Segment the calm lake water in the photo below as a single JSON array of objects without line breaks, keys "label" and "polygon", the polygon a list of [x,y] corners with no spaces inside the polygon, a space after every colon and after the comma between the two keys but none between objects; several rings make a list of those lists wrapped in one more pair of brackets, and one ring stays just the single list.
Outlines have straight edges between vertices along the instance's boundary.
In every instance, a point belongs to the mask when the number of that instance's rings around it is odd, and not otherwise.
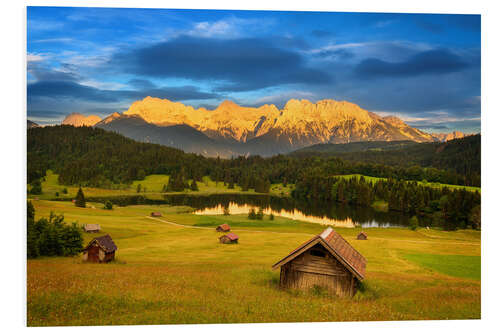
[{"label": "calm lake water", "polygon": [[[298,202],[290,198],[282,198],[265,195],[218,194],[217,194],[204,196],[176,195],[165,195],[165,199],[169,204],[190,206],[197,210],[193,214],[204,215],[222,215],[226,206],[231,214],[247,214],[252,207],[257,211],[262,206],[265,215],[272,213],[276,216],[286,217],[294,220],[340,227],[353,227],[360,226],[364,228],[377,227],[408,227],[410,216],[396,212],[379,212],[370,207],[357,207],[339,204],[320,205],[310,202]],[[422,227],[431,224],[424,219],[420,219],[419,223]]]}]

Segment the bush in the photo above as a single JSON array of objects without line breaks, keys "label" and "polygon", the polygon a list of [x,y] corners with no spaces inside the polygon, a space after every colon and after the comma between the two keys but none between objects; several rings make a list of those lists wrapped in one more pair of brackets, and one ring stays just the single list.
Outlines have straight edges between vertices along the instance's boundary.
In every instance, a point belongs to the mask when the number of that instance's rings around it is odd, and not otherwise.
[{"label": "bush", "polygon": [[70,225],[64,224],[64,215],[56,215],[51,212],[49,219],[43,218],[35,222],[34,216],[35,212],[31,202],[28,202],[27,227],[27,254],[28,258],[35,258],[39,256],[70,256],[78,254],[82,250],[83,244],[82,232],[75,222]]},{"label": "bush", "polygon": [[269,218],[270,220],[274,220],[274,214],[272,213],[270,213]]},{"label": "bush", "polygon": [[67,188],[63,188],[62,192],[63,194],[67,194],[68,192]]},{"label": "bush", "polygon": [[107,200],[109,201],[106,201],[104,205],[104,209],[108,210],[112,210],[113,209],[113,205],[111,201]]},{"label": "bush", "polygon": [[228,216],[230,215],[229,208],[230,207],[226,206],[224,208],[223,214],[227,216]]}]

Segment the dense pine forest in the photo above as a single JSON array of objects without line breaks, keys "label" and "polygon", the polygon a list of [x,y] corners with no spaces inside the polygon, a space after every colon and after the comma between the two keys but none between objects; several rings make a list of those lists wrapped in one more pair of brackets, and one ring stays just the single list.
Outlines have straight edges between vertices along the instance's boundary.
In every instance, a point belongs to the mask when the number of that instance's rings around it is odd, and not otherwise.
[{"label": "dense pine forest", "polygon": [[[422,178],[432,181],[451,184],[459,184],[473,186],[480,186],[481,160],[481,137],[479,134],[446,142],[418,143],[410,141],[388,142],[357,142],[346,144],[319,144],[296,151],[292,155],[300,157],[315,156],[320,156],[324,158],[337,157],[347,161],[355,162],[379,164],[401,168],[407,171],[406,179],[418,180]],[[427,174],[425,170],[419,169],[416,165],[433,173],[436,169],[449,171],[438,176],[442,180],[430,180],[437,176]],[[460,175],[454,183],[454,174]],[[410,175],[414,172],[418,175]]]},{"label": "dense pine forest", "polygon": [[[53,126],[28,129],[28,183],[44,176],[47,169],[51,169],[60,175],[60,184],[105,187],[109,187],[113,184],[128,184],[135,180],[139,180],[150,174],[166,174],[179,173],[187,179],[199,179],[207,174],[217,181],[233,182],[245,187],[253,188],[266,182],[277,183],[295,183],[313,170],[317,174],[328,176],[351,174],[362,174],[368,176],[408,180],[435,182],[458,185],[480,186],[480,136],[476,136],[455,140],[445,144],[420,144],[407,146],[408,152],[403,155],[402,150],[393,150],[378,152],[367,151],[360,153],[345,154],[340,157],[317,154],[280,155],[268,158],[256,156],[242,157],[226,160],[185,153],[176,149],[154,144],[136,142],[118,134],[91,127]],[[434,147],[442,152],[435,153],[430,163],[428,147]]]},{"label": "dense pine forest", "polygon": [[[151,174],[169,174],[171,179],[165,191],[182,191],[185,187],[196,191],[196,183],[188,180],[201,181],[202,176],[210,176],[212,180],[226,183],[231,189],[236,183],[245,191],[252,189],[259,193],[267,193],[272,183],[296,184],[292,195],[296,200],[322,202],[337,202],[363,206],[368,206],[378,199],[388,203],[388,209],[415,215],[423,215],[446,221],[453,221],[452,227],[480,227],[477,217],[480,211],[480,193],[461,190],[452,190],[419,185],[417,181],[459,185],[480,186],[480,135],[452,141],[444,144],[407,144],[404,149],[390,149],[378,151],[353,152],[332,156],[327,153],[302,153],[264,158],[259,156],[241,157],[231,159],[209,158],[160,145],[137,142],[115,133],[92,127],[53,126],[28,129],[28,182],[38,188],[39,182],[49,168],[59,175],[59,184],[110,188],[140,180]],[[363,178],[346,180],[335,176],[352,174],[386,178],[388,181],[368,182]]]}]

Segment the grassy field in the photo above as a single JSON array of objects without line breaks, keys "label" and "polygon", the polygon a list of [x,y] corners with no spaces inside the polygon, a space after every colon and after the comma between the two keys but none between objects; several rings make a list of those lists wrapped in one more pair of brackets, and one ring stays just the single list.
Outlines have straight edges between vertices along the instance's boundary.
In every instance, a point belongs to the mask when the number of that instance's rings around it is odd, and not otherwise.
[{"label": "grassy field", "polygon": [[[437,183],[418,181],[416,182],[420,185],[427,186],[435,188],[438,188],[447,187],[451,189],[465,189],[468,191],[479,191],[480,194],[481,192],[481,188],[479,187],[468,186],[454,185]],[[354,177],[359,178],[362,176],[368,181],[371,182],[375,182],[381,180],[387,180],[387,178],[376,177],[366,176],[358,174],[354,174],[350,175],[342,175],[336,176],[342,178],[349,179]]]},{"label": "grassy field", "polygon": [[[83,187],[82,189],[86,197],[95,197],[142,194],[153,195],[166,194],[161,192],[164,186],[168,183],[169,175],[148,175],[141,181],[135,181],[130,185],[120,185],[115,189],[108,189],[87,187]],[[28,195],[28,198],[38,198],[44,200],[49,200],[57,197],[62,198],[74,198],[78,190],[78,186],[66,186],[58,184],[58,175],[48,169],[45,179],[42,183],[42,189],[43,193],[39,195]],[[202,182],[198,182],[199,191],[184,190],[184,193],[196,195],[202,195],[222,193],[232,193],[255,194],[256,192],[252,189],[245,192],[236,184],[234,189],[229,189],[226,183],[212,181],[209,176],[202,177]],[[290,195],[294,185],[283,186],[283,184],[271,184],[270,195],[282,196],[286,196]],[[137,193],[137,186],[141,184],[141,192]],[[64,194],[62,189],[66,189],[68,193]],[[170,192],[174,194],[180,192]]]},{"label": "grassy field", "polygon": [[[313,291],[302,292],[278,289],[279,271],[270,270],[272,265],[306,240],[323,230],[323,226],[276,217],[274,221],[250,221],[244,216],[201,216],[190,214],[190,207],[152,206],[118,207],[111,211],[103,210],[101,204],[91,204],[96,208],[76,208],[69,202],[33,201],[37,218],[50,215],[50,211],[64,214],[67,222],[99,223],[103,229],[99,235],[110,233],[118,247],[116,263],[107,264],[84,264],[79,257],[34,259],[27,262],[27,318],[29,326],[70,325],[212,323],[325,321],[451,319],[480,318],[480,232],[468,230],[449,232],[421,229],[413,230],[392,228],[366,229],[369,239],[361,242],[354,238],[360,229],[336,228],[351,244],[367,258],[367,271],[362,290],[352,299],[340,299]],[[226,221],[241,238],[238,245],[221,245],[213,226]],[[164,213],[161,219],[146,218],[152,210]],[[85,234],[85,242],[96,236]]]}]

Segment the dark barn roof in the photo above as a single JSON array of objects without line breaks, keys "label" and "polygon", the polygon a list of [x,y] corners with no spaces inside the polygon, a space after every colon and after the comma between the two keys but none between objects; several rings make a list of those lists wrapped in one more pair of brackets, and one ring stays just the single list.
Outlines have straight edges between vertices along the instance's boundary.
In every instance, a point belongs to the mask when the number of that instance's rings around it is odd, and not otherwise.
[{"label": "dark barn roof", "polygon": [[273,270],[283,265],[297,257],[299,255],[315,245],[319,243],[335,257],[360,280],[363,280],[365,275],[366,259],[347,242],[342,236],[337,233],[330,227],[320,234],[312,238],[293,251],[284,258],[277,262],[273,267]]},{"label": "dark barn roof", "polygon": [[233,240],[237,240],[240,238],[237,235],[231,232],[232,233],[229,233],[220,237],[220,238],[224,237],[228,237],[230,240],[235,241]]},{"label": "dark barn roof", "polygon": [[217,227],[220,228],[225,231],[229,231],[230,230],[230,226],[227,224],[222,224]]},{"label": "dark barn roof", "polygon": [[117,247],[108,233],[107,235],[95,238],[90,242],[84,250],[86,250],[95,242],[106,252],[112,252],[117,250]]}]

